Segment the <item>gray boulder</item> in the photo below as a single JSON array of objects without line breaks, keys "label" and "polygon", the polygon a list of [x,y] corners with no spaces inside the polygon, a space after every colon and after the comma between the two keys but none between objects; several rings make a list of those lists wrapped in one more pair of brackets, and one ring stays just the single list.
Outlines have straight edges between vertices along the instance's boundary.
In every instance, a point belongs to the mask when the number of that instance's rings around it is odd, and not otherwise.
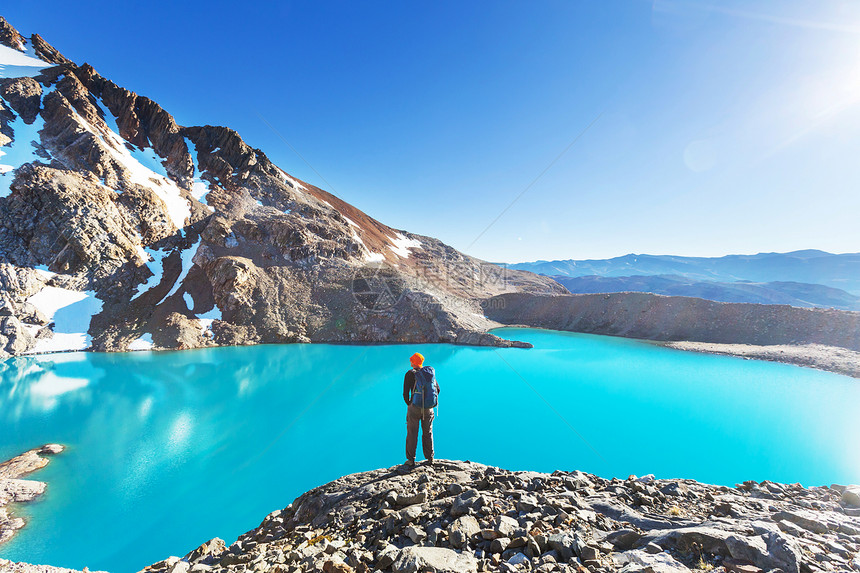
[{"label": "gray boulder", "polygon": [[427,535],[425,531],[422,528],[410,525],[406,528],[404,533],[412,540],[412,542],[417,544],[420,543],[426,539]]},{"label": "gray boulder", "polygon": [[536,497],[526,494],[522,494],[520,498],[516,505],[517,511],[523,512],[527,513],[533,511],[538,505],[538,501]]},{"label": "gray boulder", "polygon": [[452,545],[457,549],[461,549],[467,544],[469,539],[474,535],[480,532],[480,526],[475,518],[469,515],[463,515],[455,520],[449,528],[449,538]]},{"label": "gray boulder", "polygon": [[567,562],[571,560],[575,557],[578,548],[574,536],[566,533],[551,534],[547,540],[549,546],[556,551],[562,561]]},{"label": "gray boulder", "polygon": [[856,485],[852,485],[846,487],[843,492],[841,497],[843,502],[847,505],[855,507],[860,507],[860,486]]},{"label": "gray boulder", "polygon": [[191,563],[195,563],[208,557],[214,557],[218,556],[225,551],[226,548],[225,541],[216,537],[202,544],[197,548],[186,555],[185,559]]},{"label": "gray boulder", "polygon": [[474,489],[469,489],[459,494],[454,500],[450,512],[453,517],[458,517],[469,513],[473,506],[476,505],[480,495],[478,491]]},{"label": "gray boulder", "polygon": [[617,521],[623,522],[627,522],[642,529],[670,529],[689,524],[693,525],[686,520],[682,520],[670,521],[670,519],[649,517],[627,506],[620,502],[606,498],[588,501],[593,511],[608,516]]},{"label": "gray boulder", "polygon": [[[768,554],[770,558],[770,563],[774,563],[776,568],[782,569],[787,573],[799,573],[802,557],[802,553],[799,544],[788,536],[778,532],[772,532],[763,535],[767,548]],[[763,569],[769,569],[765,566],[762,566]]]},{"label": "gray boulder", "polygon": [[689,550],[695,543],[705,552],[751,562],[764,570],[781,569],[787,573],[800,573],[800,555],[796,545],[781,533],[773,531],[761,536],[745,536],[723,530],[707,527],[690,527],[666,531],[646,536],[639,541],[640,547],[652,542],[666,549]]},{"label": "gray boulder", "polygon": [[631,529],[624,528],[612,532],[605,537],[605,541],[613,545],[616,549],[625,550],[631,549],[633,546],[643,535]]},{"label": "gray boulder", "polygon": [[415,573],[429,570],[438,573],[477,573],[477,561],[474,556],[466,553],[460,553],[450,549],[433,547],[408,547],[401,550],[392,566],[392,572],[397,573]]},{"label": "gray boulder", "polygon": [[640,550],[631,550],[613,556],[613,560],[618,568],[619,573],[688,573],[690,570],[670,555],[666,553],[653,554]]},{"label": "gray boulder", "polygon": [[420,492],[413,495],[398,494],[395,499],[396,505],[402,506],[406,506],[423,503],[426,501],[426,492]]},{"label": "gray boulder", "polygon": [[519,526],[518,522],[512,518],[504,515],[501,515],[496,518],[493,523],[493,529],[498,537],[512,537],[514,532]]},{"label": "gray boulder", "polygon": [[771,517],[776,522],[782,520],[791,522],[811,532],[822,534],[829,532],[829,527],[823,522],[812,512],[799,510],[797,511],[784,511],[778,512]]},{"label": "gray boulder", "polygon": [[507,548],[510,542],[510,538],[504,537],[500,537],[493,540],[490,545],[490,553],[500,554],[504,552]]}]

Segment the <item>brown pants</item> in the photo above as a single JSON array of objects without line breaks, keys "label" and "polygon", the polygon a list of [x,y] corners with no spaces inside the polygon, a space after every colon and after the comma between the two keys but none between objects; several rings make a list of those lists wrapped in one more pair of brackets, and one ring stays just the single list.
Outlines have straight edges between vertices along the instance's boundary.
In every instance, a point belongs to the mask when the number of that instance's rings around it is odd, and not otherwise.
[{"label": "brown pants", "polygon": [[410,404],[408,406],[406,422],[407,426],[406,451],[407,460],[415,460],[418,436],[419,422],[422,428],[422,445],[424,456],[427,460],[433,460],[434,454],[432,427],[434,416],[434,412],[432,408],[421,408]]}]

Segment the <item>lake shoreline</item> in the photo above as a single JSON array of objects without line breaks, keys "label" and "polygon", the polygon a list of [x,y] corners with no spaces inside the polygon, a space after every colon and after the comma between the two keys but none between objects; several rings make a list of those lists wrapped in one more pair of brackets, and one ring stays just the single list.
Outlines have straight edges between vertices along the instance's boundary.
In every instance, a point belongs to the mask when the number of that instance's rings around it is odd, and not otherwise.
[{"label": "lake shoreline", "polygon": [[860,352],[841,348],[814,344],[804,345],[759,345],[714,343],[687,341],[674,341],[672,342],[656,342],[661,346],[679,350],[737,357],[782,363],[825,371],[860,379]]},{"label": "lake shoreline", "polygon": [[[860,379],[860,352],[843,348],[816,344],[794,345],[758,345],[702,342],[685,340],[663,341],[611,334],[578,333],[626,339],[677,350],[781,363],[834,373]],[[499,330],[509,328],[517,328],[563,332],[576,332],[572,331],[532,326],[525,324],[510,324],[497,327],[491,330]]]},{"label": "lake shoreline", "polygon": [[726,303],[688,297],[655,295],[650,293],[625,292],[621,293],[546,296],[523,293],[509,293],[489,298],[483,308],[488,319],[507,327],[539,328],[577,333],[614,336],[651,342],[676,349],[736,356],[792,364],[860,378],[860,312],[747,303]]},{"label": "lake shoreline", "polygon": [[[375,346],[414,346],[418,344],[448,344],[479,347],[501,347],[527,349],[532,347],[531,343],[499,337],[493,332],[501,329],[517,328],[589,334],[630,339],[678,350],[782,363],[824,371],[860,379],[860,351],[842,347],[814,343],[794,344],[754,344],[699,341],[686,339],[662,340],[618,333],[577,330],[554,326],[512,322],[508,323],[493,321],[494,325],[483,333],[487,337],[484,342],[472,343],[429,342],[421,343],[410,342],[334,341],[256,343],[247,345],[230,345],[186,348],[182,349],[153,347],[145,350],[95,350],[91,348],[77,351],[46,352],[0,358],[2,360],[31,356],[40,357],[77,352],[114,354],[150,352],[169,353],[196,351],[236,346],[292,345]],[[501,344],[496,345],[485,343],[489,339],[502,340]]]}]

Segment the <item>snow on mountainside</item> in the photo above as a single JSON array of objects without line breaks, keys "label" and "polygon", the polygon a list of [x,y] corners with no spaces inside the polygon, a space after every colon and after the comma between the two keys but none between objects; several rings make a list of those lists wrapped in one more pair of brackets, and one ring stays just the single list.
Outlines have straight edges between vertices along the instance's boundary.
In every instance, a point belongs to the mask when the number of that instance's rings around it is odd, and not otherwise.
[{"label": "snow on mountainside", "polygon": [[467,256],[434,239],[390,228],[327,192],[287,174],[227,127],[184,127],[157,104],[102,77],[89,64],[75,65],[37,35],[26,39],[0,17],[0,317],[0,355],[75,349],[117,350],[299,341],[441,341],[471,344],[510,344],[484,332],[491,324],[481,313],[481,301],[496,294],[521,290],[548,293],[566,292],[555,281],[524,272],[511,272]]},{"label": "snow on mountainside", "polygon": [[27,49],[26,45],[22,44],[18,50],[5,46],[0,45],[0,78],[33,77],[40,74],[42,70],[53,65],[43,61],[26,53]]}]

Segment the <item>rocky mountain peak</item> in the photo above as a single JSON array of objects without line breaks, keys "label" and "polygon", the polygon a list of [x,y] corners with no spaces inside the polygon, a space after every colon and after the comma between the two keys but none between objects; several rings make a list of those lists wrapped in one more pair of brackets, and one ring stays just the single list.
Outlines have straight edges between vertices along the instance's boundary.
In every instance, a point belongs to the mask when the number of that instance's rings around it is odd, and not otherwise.
[{"label": "rocky mountain peak", "polygon": [[22,53],[31,55],[45,62],[56,64],[68,64],[73,63],[57,50],[49,44],[38,34],[34,34],[28,39],[18,32],[4,17],[0,16],[0,44],[18,51]]},{"label": "rocky mountain peak", "polygon": [[454,342],[472,344],[511,344],[485,332],[493,323],[484,317],[480,302],[491,295],[521,290],[557,294],[565,290],[550,279],[497,267],[463,254],[437,240],[389,227],[327,192],[288,174],[226,126],[184,126],[153,100],[113,83],[89,64],[75,65],[34,34],[28,41],[3,19],[0,23],[0,231],[0,277],[4,315],[0,317],[0,355],[72,349],[116,350],[300,341]]}]

